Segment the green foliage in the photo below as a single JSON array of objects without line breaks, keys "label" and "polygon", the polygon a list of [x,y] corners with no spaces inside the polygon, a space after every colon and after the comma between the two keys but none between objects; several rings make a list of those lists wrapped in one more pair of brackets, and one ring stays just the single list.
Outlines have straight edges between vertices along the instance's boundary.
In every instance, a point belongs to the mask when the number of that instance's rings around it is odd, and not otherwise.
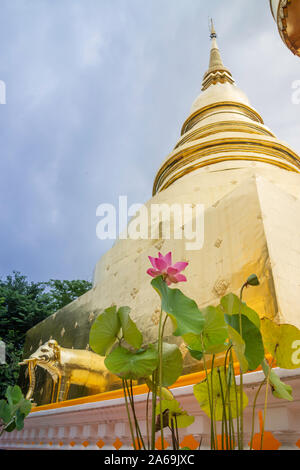
[{"label": "green foliage", "polygon": [[25,399],[22,393],[20,388],[17,386],[8,386],[5,395],[8,400],[0,400],[0,436],[4,431],[11,432],[15,429],[22,430],[24,426],[24,420],[26,416],[30,413],[31,409],[31,402]]},{"label": "green foliage", "polygon": [[[168,287],[162,275],[151,280],[151,285],[159,295],[161,300],[161,311],[158,330],[158,343],[142,347],[143,338],[135,323],[130,319],[130,307],[112,307],[105,310],[95,321],[90,331],[90,345],[97,354],[106,355],[105,364],[110,371],[123,379],[123,389],[132,438],[134,442],[134,428],[145,449],[134,406],[134,394],[132,388],[132,380],[144,379],[152,393],[152,411],[151,448],[155,448],[155,431],[160,430],[163,442],[163,430],[167,425],[171,430],[174,451],[179,449],[178,428],[188,426],[194,422],[194,418],[183,411],[168,388],[175,383],[182,373],[183,359],[180,350],[176,345],[163,342],[165,321],[170,316],[174,327],[173,336],[182,336],[188,350],[193,358],[202,362],[201,366],[205,371],[205,380],[194,386],[194,394],[202,409],[211,420],[211,448],[216,449],[216,421],[222,421],[222,446],[233,449],[237,446],[242,451],[244,444],[244,410],[248,404],[248,398],[243,389],[243,374],[255,370],[261,365],[266,378],[258,388],[257,395],[264,384],[270,385],[274,396],[289,401],[293,400],[291,387],[283,383],[265,360],[265,349],[274,356],[278,365],[285,368],[295,368],[300,366],[300,330],[290,325],[277,325],[269,319],[260,320],[259,315],[242,300],[243,288],[260,285],[257,276],[253,273],[243,285],[240,292],[240,298],[231,293],[223,297],[218,306],[209,306],[200,310],[195,301],[187,297],[178,289]],[[215,359],[221,352],[225,362],[222,367],[216,365]],[[237,357],[240,371],[239,378],[235,376],[234,361]],[[207,366],[207,356],[210,356],[210,371]],[[133,422],[130,417],[129,405],[131,406]],[[253,424],[251,443],[253,439],[254,428]]]},{"label": "green foliage", "polygon": [[268,352],[275,358],[277,366],[286,369],[297,369],[300,365],[300,330],[294,326],[287,324],[278,325],[265,317],[262,321],[262,332],[264,339],[265,346]]},{"label": "green foliage", "polygon": [[194,423],[195,417],[188,415],[188,413],[182,410],[179,403],[174,399],[172,400],[162,400],[161,404],[162,410],[160,408],[160,404],[157,404],[156,411],[156,415],[159,415],[161,411],[165,415],[167,412],[168,419],[168,423],[169,429],[176,426],[179,428],[185,428],[189,426]]},{"label": "green foliage", "polygon": [[123,336],[125,341],[134,348],[139,349],[143,342],[143,337],[141,333],[138,329],[136,325],[131,319],[129,315],[131,309],[128,307],[120,307],[118,311],[118,315],[120,320]]},{"label": "green foliage", "polygon": [[[131,319],[129,314],[131,309],[128,307],[121,307],[117,310],[117,306],[113,306],[104,310],[104,312],[97,317],[90,330],[89,343],[92,350],[101,356],[105,356],[117,340],[124,340],[131,346],[136,349],[140,348],[143,341],[143,337],[136,325]],[[119,338],[120,329],[122,333]]]},{"label": "green foliage", "polygon": [[18,362],[22,359],[23,348],[26,332],[36,324],[43,320],[53,312],[50,302],[50,297],[45,291],[45,286],[41,283],[29,282],[26,277],[19,273],[15,272],[4,280],[0,280],[0,297],[2,300],[0,307],[0,336],[6,345],[6,364],[0,366],[0,396],[4,397],[7,386],[15,384],[18,378],[19,370]]},{"label": "green foliage", "polygon": [[226,350],[228,346],[226,342],[228,335],[228,329],[222,312],[214,307],[210,306],[202,310],[204,321],[203,329],[200,335],[196,335],[192,333],[184,334],[183,338],[188,345],[191,352],[195,356],[197,351],[208,354],[215,354],[220,353]]},{"label": "green foliage", "polygon": [[262,364],[262,369],[267,379],[269,376],[270,385],[271,383],[272,391],[273,395],[277,398],[284,399],[288,401],[293,401],[292,392],[292,387],[283,383],[277,375],[274,370],[271,369],[266,360],[264,360]]},{"label": "green foliage", "polygon": [[260,328],[260,319],[257,313],[243,302],[241,302],[239,298],[235,294],[230,293],[222,298],[220,304],[219,309],[223,311],[224,314],[231,315],[239,314],[240,313],[245,316],[258,328]]},{"label": "green foliage", "polygon": [[84,280],[56,280],[52,279],[45,284],[49,290],[49,294],[51,299],[51,307],[54,312],[64,307],[84,294],[92,288],[92,283],[88,281]]},{"label": "green foliage", "polygon": [[0,314],[0,336],[5,342],[8,335],[10,340],[14,341],[16,346],[20,346],[23,342],[26,332],[35,324],[43,320],[53,312],[50,303],[50,297],[45,291],[45,287],[43,283],[39,283],[29,282],[24,275],[23,277],[20,273],[14,272],[13,275],[7,276],[6,280],[0,280],[0,297],[2,300]]},{"label": "green foliage", "polygon": [[162,348],[162,386],[169,387],[175,383],[182,373],[183,364],[183,360],[182,355],[178,347],[173,344],[163,343]]},{"label": "green foliage", "polygon": [[[225,315],[225,319],[228,324],[241,336],[245,344],[245,350],[244,354],[247,361],[249,370],[255,370],[261,363],[264,357],[264,348],[262,338],[260,331],[245,315],[241,315],[241,320],[240,316],[235,314],[236,315]],[[241,321],[241,329],[240,326],[240,319]]]},{"label": "green foliage", "polygon": [[106,352],[110,349],[117,339],[121,326],[120,318],[119,317],[116,306],[114,306],[109,308],[105,309],[103,313],[97,317],[91,328],[90,332],[89,343],[92,350],[101,356],[105,356]]},{"label": "green foliage", "polygon": [[[150,376],[157,367],[158,359],[158,354],[157,349],[152,345],[142,349],[143,336],[135,324],[130,317],[130,308],[125,306],[117,309],[116,305],[104,310],[104,312],[97,317],[91,328],[89,341],[91,349],[98,354],[102,356],[106,355],[105,364],[108,370],[112,373],[126,380],[136,380]],[[123,341],[134,348],[134,350],[127,349],[121,345]],[[118,342],[118,346],[113,348],[116,342]]]},{"label": "green foliage", "polygon": [[[68,299],[64,296],[59,300],[59,290],[54,288],[54,281],[50,281],[53,287],[48,291],[49,283],[37,282],[30,282],[26,277],[17,272],[13,272],[13,274],[6,277],[6,279],[0,279],[0,338],[5,342],[6,348],[6,364],[0,366],[0,397],[4,397],[6,389],[8,385],[14,385],[18,379],[19,371],[19,367],[18,363],[22,360],[23,352],[23,347],[27,331],[56,311],[58,307],[65,303]],[[73,300],[79,294],[83,293],[83,289],[91,285],[85,281],[67,281],[70,290],[73,284],[74,290],[72,296],[67,298]],[[63,283],[66,281],[58,281],[58,283]],[[78,288],[81,283],[81,289]]]},{"label": "green foliage", "polygon": [[245,356],[245,342],[238,332],[233,328],[229,325],[228,326],[228,332],[231,343],[238,359],[242,372],[245,373],[248,371],[248,362]]},{"label": "green foliage", "polygon": [[187,297],[178,289],[170,289],[164,281],[162,276],[159,276],[151,281],[151,284],[161,297],[162,305],[162,310],[170,316],[176,330],[173,332],[174,336],[182,336],[191,333],[198,335],[202,331],[204,323],[204,318],[195,301]]},{"label": "green foliage", "polygon": [[191,347],[187,346],[187,349],[192,357],[197,360],[202,361],[203,359],[204,353],[201,351],[193,350]]},{"label": "green foliage", "polygon": [[[174,396],[173,395],[169,389],[165,387],[162,387],[161,393],[162,391],[162,399],[165,400],[173,400]],[[150,390],[153,391],[155,387],[154,383],[153,382],[149,377],[145,377],[145,382]]]},{"label": "green foliage", "polygon": [[203,331],[203,341],[206,354],[207,353],[215,354],[223,351],[229,346],[226,342],[228,337],[228,333],[226,324],[223,313],[216,308],[211,306],[202,310],[203,315],[205,320]]},{"label": "green foliage", "polygon": [[105,359],[105,364],[108,370],[122,378],[129,380],[135,380],[149,376],[157,368],[158,362],[158,354],[156,349],[150,344],[146,350],[141,350],[134,352],[128,350],[120,346],[116,347]]},{"label": "green foliage", "polygon": [[208,374],[206,379],[200,383],[194,386],[194,394],[202,410],[211,418],[213,414],[215,421],[222,421],[226,412],[227,420],[230,412],[233,419],[241,415],[241,410],[237,405],[240,401],[240,395],[243,394],[243,409],[248,405],[248,397],[241,389],[241,387],[237,386],[235,387],[233,383],[228,383],[228,377],[224,371],[224,367],[213,369],[213,372]]}]

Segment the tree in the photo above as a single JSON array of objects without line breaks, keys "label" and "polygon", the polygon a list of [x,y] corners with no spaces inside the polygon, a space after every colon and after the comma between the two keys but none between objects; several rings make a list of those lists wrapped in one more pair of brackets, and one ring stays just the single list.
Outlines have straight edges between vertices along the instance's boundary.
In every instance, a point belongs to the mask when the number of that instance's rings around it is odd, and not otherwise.
[{"label": "tree", "polygon": [[52,300],[52,308],[56,311],[62,308],[82,295],[92,288],[92,284],[88,281],[82,280],[74,280],[70,281],[66,280],[55,280],[51,279],[50,281],[46,283],[50,290],[49,292]]},{"label": "tree", "polygon": [[51,280],[48,282],[31,282],[24,276],[19,273],[14,271],[12,275],[8,275],[5,280],[0,280],[0,339],[5,342],[6,348],[6,364],[0,366],[0,398],[4,396],[7,386],[15,384],[18,378],[19,372],[18,362],[20,362],[22,358],[26,332],[35,325],[43,320],[84,293],[92,287],[91,282],[78,280],[70,281]]}]

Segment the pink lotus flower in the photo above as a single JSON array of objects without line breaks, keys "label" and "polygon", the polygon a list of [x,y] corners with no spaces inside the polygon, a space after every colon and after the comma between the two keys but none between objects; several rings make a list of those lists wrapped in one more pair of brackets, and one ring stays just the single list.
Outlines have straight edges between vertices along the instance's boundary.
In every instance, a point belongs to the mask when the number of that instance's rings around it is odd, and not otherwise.
[{"label": "pink lotus flower", "polygon": [[186,277],[180,273],[188,266],[188,262],[178,262],[172,265],[172,253],[170,252],[164,256],[160,253],[158,254],[158,258],[154,258],[149,255],[149,259],[153,267],[147,270],[147,274],[154,278],[162,275],[164,279],[168,286],[172,284],[172,283],[185,282],[187,281]]}]

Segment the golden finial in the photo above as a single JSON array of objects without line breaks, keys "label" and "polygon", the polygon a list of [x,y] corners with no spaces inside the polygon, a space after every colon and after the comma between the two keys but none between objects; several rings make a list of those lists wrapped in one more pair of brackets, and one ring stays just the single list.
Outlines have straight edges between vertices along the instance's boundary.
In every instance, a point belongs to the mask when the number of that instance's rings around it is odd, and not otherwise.
[{"label": "golden finial", "polygon": [[214,25],[213,19],[211,17],[210,24],[210,34],[211,32],[210,37],[211,39],[216,38],[217,38],[217,36]]},{"label": "golden finial", "polygon": [[211,46],[210,57],[209,68],[204,77],[202,85],[202,91],[204,91],[213,84],[227,82],[233,85],[234,81],[229,70],[224,66],[219,48],[217,42],[217,35],[214,24],[213,19],[210,19],[209,24],[210,35],[211,41]]}]

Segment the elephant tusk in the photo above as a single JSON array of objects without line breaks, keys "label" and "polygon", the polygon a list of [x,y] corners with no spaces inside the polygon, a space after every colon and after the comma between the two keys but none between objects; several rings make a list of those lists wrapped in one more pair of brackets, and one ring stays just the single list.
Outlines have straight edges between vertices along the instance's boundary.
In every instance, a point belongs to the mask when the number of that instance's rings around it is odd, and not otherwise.
[{"label": "elephant tusk", "polygon": [[27,393],[26,398],[27,400],[31,400],[34,392],[36,382],[35,375],[35,369],[36,359],[32,360],[29,360],[28,363],[29,380],[30,386],[29,384],[29,389]]},{"label": "elephant tusk", "polygon": [[23,360],[23,361],[18,363],[18,365],[27,365],[29,361],[29,359],[27,359]]},{"label": "elephant tusk", "polygon": [[37,360],[38,359],[32,358],[27,358],[29,359],[24,359],[23,361],[18,363],[18,365],[27,365],[32,364],[34,368],[35,367]]}]

